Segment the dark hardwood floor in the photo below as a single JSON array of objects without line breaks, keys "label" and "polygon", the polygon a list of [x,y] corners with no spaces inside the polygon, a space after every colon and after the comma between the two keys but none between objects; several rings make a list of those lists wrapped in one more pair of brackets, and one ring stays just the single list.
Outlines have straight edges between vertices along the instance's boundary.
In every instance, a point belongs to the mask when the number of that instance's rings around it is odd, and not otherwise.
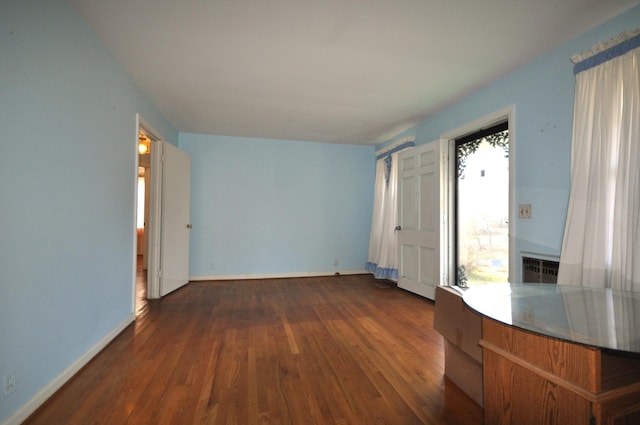
[{"label": "dark hardwood floor", "polygon": [[138,292],[137,319],[33,415],[25,424],[368,424],[482,424],[482,409],[443,376],[443,339],[433,328],[434,303],[365,275],[351,276],[243,281],[194,282],[160,300],[144,301],[144,286]]}]

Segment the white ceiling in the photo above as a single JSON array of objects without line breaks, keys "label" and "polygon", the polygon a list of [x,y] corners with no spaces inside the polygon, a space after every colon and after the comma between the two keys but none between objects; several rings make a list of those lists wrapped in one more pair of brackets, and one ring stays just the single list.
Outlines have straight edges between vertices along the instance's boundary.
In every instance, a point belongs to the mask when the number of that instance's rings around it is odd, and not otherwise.
[{"label": "white ceiling", "polygon": [[639,0],[172,0],[70,0],[119,62],[162,113],[181,132],[325,142],[378,145],[436,111],[583,32],[637,4]]}]

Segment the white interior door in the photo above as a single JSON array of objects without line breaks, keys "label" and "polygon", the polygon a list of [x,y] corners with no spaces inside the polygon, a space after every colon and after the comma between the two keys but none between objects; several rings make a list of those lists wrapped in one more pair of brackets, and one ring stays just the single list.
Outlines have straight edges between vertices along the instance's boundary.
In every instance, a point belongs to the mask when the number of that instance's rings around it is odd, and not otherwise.
[{"label": "white interior door", "polygon": [[162,174],[160,248],[160,269],[158,274],[161,297],[175,290],[188,283],[189,269],[189,235],[191,226],[190,221],[190,158],[187,153],[166,142],[160,142],[162,153]]},{"label": "white interior door", "polygon": [[440,284],[442,265],[441,243],[442,211],[446,208],[441,195],[441,185],[443,181],[440,153],[440,141],[435,141],[405,151],[399,154],[398,204],[399,234],[399,287],[433,300],[436,286]]},{"label": "white interior door", "polygon": [[152,291],[150,298],[166,295],[186,284],[189,280],[189,231],[191,227],[189,216],[191,173],[191,161],[189,154],[166,142],[154,142],[151,152],[152,156],[152,178],[151,204],[155,205],[152,223],[153,231],[151,236],[154,240],[149,247],[154,250],[150,254],[149,273]]}]

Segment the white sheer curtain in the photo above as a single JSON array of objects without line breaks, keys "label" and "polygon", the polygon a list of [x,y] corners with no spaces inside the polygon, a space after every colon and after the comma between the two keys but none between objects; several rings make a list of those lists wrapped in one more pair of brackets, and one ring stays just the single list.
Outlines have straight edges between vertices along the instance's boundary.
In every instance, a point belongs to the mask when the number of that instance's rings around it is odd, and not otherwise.
[{"label": "white sheer curtain", "polygon": [[374,274],[375,278],[398,280],[398,256],[397,233],[395,229],[397,222],[397,194],[398,160],[399,152],[413,145],[413,143],[404,143],[379,156],[376,163],[376,172],[374,200],[368,259],[366,266],[366,270]]},{"label": "white sheer curtain", "polygon": [[561,254],[558,283],[640,291],[640,34],[640,30],[624,34],[607,44],[596,46],[592,52],[573,58],[576,63],[576,83],[572,145],[570,197]]}]

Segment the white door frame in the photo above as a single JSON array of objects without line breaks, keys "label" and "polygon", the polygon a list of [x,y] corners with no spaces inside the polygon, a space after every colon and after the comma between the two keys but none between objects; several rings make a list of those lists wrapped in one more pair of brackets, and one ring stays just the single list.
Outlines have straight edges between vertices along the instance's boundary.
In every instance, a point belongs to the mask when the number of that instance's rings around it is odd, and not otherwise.
[{"label": "white door frame", "polygon": [[[514,169],[516,144],[515,119],[515,104],[502,109],[442,134],[441,139],[448,141],[449,165],[449,170],[455,170],[455,139],[506,120],[508,121],[509,139],[509,212],[508,216],[509,246],[508,250],[509,256],[509,270],[508,281],[513,283],[514,273],[517,267],[516,260],[514,238],[514,219],[517,215],[514,210],[515,192],[515,174]],[[455,240],[453,236],[455,221],[455,217],[451,217],[447,226],[449,243],[447,249],[449,284],[454,286],[457,274],[455,268]],[[448,184],[449,190],[447,191],[449,212],[453,214],[453,207],[454,197],[451,192],[455,186],[453,182],[453,172],[448,172]]]},{"label": "white door frame", "polygon": [[[154,142],[152,142],[151,153],[151,164],[150,168],[151,172],[150,187],[146,187],[144,191],[149,191],[150,195],[149,210],[149,222],[145,229],[145,233],[148,233],[148,242],[146,247],[148,259],[147,298],[160,298],[160,293],[158,275],[160,260],[159,244],[160,234],[160,219],[161,209],[160,204],[161,198],[159,192],[162,186],[157,182],[161,182],[161,170],[160,157],[159,152],[156,152],[157,162],[154,162]],[[136,127],[135,148],[134,152],[135,158],[135,170],[134,217],[136,217],[138,205],[137,206],[138,194],[138,180],[139,152],[138,154],[139,135],[142,129],[153,141],[163,140],[162,135],[150,126],[142,117],[139,113],[136,113]],[[134,220],[134,229],[132,295],[132,311],[135,312],[137,265],[137,231],[136,220]],[[158,174],[160,174],[160,180],[156,179]]]},{"label": "white door frame", "polygon": [[162,226],[162,145],[159,141],[163,139],[153,137],[151,144],[151,154],[150,161],[151,167],[150,186],[148,189],[150,192],[150,197],[149,204],[150,208],[149,215],[149,232],[148,247],[147,294],[147,299],[156,299],[161,297],[160,290],[161,249],[160,249]]}]

